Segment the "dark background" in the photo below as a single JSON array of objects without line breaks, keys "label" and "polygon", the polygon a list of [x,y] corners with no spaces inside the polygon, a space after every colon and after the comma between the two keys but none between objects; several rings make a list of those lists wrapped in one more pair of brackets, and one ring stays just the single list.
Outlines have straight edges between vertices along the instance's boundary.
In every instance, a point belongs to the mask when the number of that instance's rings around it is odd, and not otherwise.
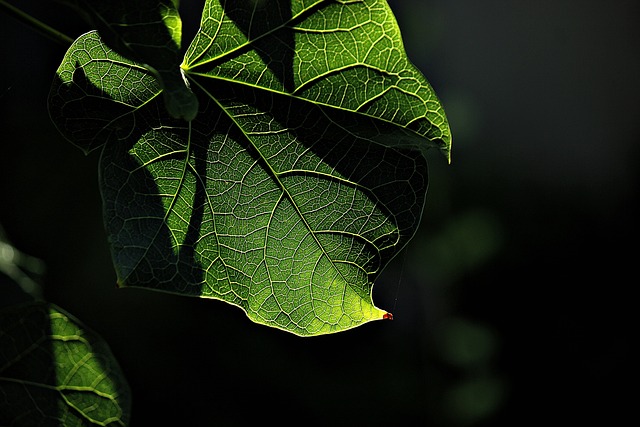
[{"label": "dark background", "polygon": [[[636,278],[640,121],[639,7],[636,1],[544,0],[529,2],[486,0],[397,0],[390,2],[402,29],[409,56],[433,84],[448,113],[454,137],[452,165],[435,152],[430,153],[431,183],[421,230],[404,253],[395,259],[373,289],[376,304],[395,313],[394,322],[375,322],[341,334],[304,339],[251,323],[239,309],[220,302],[179,297],[135,289],[117,290],[103,227],[97,180],[97,155],[86,156],[60,137],[48,120],[45,95],[65,49],[0,13],[0,75],[1,143],[0,160],[0,222],[16,247],[46,261],[45,297],[79,317],[109,342],[133,389],[133,425],[241,425],[253,420],[280,425],[379,425],[482,426],[594,421],[611,425],[633,411],[630,344],[638,337],[631,326]],[[89,29],[77,17],[50,1],[14,1],[38,18],[74,37]],[[188,32],[198,20],[197,13],[184,13]]]}]

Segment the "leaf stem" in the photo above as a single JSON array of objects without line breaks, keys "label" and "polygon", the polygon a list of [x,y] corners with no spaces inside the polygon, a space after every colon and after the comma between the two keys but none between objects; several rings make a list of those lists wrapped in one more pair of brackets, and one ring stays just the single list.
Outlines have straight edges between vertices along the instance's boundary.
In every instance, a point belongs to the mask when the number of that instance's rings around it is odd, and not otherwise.
[{"label": "leaf stem", "polygon": [[0,0],[0,10],[3,10],[15,18],[19,21],[52,40],[63,45],[68,46],[73,43],[73,39],[57,30],[40,21],[27,13],[19,9],[3,0]]}]

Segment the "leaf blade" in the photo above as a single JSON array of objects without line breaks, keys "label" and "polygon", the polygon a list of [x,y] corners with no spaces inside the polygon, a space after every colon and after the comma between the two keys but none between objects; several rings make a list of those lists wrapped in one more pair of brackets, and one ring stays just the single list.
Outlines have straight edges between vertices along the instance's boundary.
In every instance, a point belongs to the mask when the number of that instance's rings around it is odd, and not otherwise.
[{"label": "leaf blade", "polygon": [[[325,118],[282,100],[264,99],[256,104],[255,92],[243,93],[229,87],[224,102],[227,112],[211,101],[208,110],[201,111],[190,133],[208,137],[190,142],[191,150],[180,143],[175,131],[186,135],[189,129],[166,125],[166,131],[175,134],[164,138],[176,142],[190,165],[162,153],[152,160],[142,157],[143,149],[126,150],[117,144],[117,151],[105,150],[101,162],[104,189],[109,181],[113,191],[104,193],[106,216],[116,223],[107,224],[116,259],[133,259],[123,284],[220,299],[241,307],[254,321],[305,335],[333,332],[382,318],[385,312],[375,307],[371,299],[372,282],[388,259],[411,237],[420,218],[426,186],[426,164],[423,158],[400,153],[377,143],[387,160],[383,166],[371,147],[371,141],[348,133]],[[141,234],[150,238],[143,245],[120,239],[144,228],[137,220],[152,228]],[[155,207],[132,217],[127,206],[142,206],[163,194],[163,200],[154,202]],[[349,143],[333,144],[333,133],[349,138]],[[315,191],[331,196],[330,202],[308,196]],[[398,208],[391,220],[384,204],[393,204]],[[140,186],[123,192],[123,182],[137,182]],[[285,147],[293,152],[288,161],[278,155]],[[362,158],[356,167],[348,161],[349,157]],[[147,140],[160,140],[159,130]],[[165,144],[169,154],[179,149]],[[304,111],[303,116],[291,115],[290,111]],[[213,132],[209,123],[218,123]]]},{"label": "leaf blade", "polygon": [[21,422],[30,425],[57,422],[63,425],[76,425],[81,426],[99,424],[107,426],[123,426],[128,424],[130,411],[130,391],[117,363],[106,343],[72,316],[52,304],[41,302],[32,302],[0,310],[0,339],[3,351],[0,355],[0,385],[8,404],[3,406],[1,415],[3,423]]},{"label": "leaf blade", "polygon": [[134,113],[159,96],[162,90],[157,81],[146,68],[108,48],[97,31],[91,31],[79,37],[67,51],[58,70],[50,91],[48,102],[49,113],[59,132],[86,153],[100,148],[109,141],[126,139],[130,135],[135,132],[136,118]]},{"label": "leaf blade", "polygon": [[[424,77],[407,58],[398,26],[386,1],[373,0],[336,2],[316,1],[290,3],[285,1],[259,2],[248,0],[231,2],[207,0],[201,28],[185,57],[183,68],[188,76],[227,80],[297,97],[316,103],[382,119],[411,130],[427,140],[416,146],[422,151],[435,146],[450,160],[451,134],[445,113],[433,89]],[[214,26],[205,24],[215,22]]]},{"label": "leaf blade", "polygon": [[189,121],[194,118],[198,111],[197,99],[191,91],[180,67],[180,51],[182,40],[182,23],[178,10],[178,0],[118,0],[106,2],[99,0],[63,0],[70,6],[78,11],[99,32],[104,43],[115,52],[131,61],[140,64],[152,73],[161,87],[167,110],[172,117]]},{"label": "leaf blade", "polygon": [[[359,2],[295,2],[287,6],[301,9],[248,9],[244,15],[231,5],[247,6],[249,2],[207,2],[202,29],[189,50],[183,68],[199,98],[198,116],[187,122],[169,116],[158,97],[160,85],[142,65],[118,55],[91,32],[76,43],[95,43],[100,54],[85,62],[86,49],[71,49],[61,67],[61,80],[52,92],[51,103],[59,125],[70,117],[106,125],[93,127],[93,141],[82,141],[85,148],[101,147],[100,184],[106,225],[119,284],[226,301],[243,309],[253,321],[304,336],[337,332],[390,316],[372,302],[373,283],[380,272],[413,236],[420,222],[428,182],[425,150],[435,146],[447,153],[450,142],[447,122],[430,122],[427,100],[403,92],[397,84],[391,91],[380,86],[363,102],[331,89],[333,77],[344,79],[352,66],[332,68],[329,73],[294,72],[291,50],[272,51],[256,42],[282,33],[280,47],[293,47],[285,41],[318,13],[339,12],[342,17],[356,5],[380,12],[389,20],[387,2],[373,1]],[[401,64],[436,106],[434,114],[445,116],[430,87],[405,58]],[[349,20],[337,20],[328,32],[348,36]],[[84,107],[89,98],[104,109],[105,118]],[[90,66],[123,67],[115,81],[110,69]],[[229,19],[209,19],[220,11],[231,14]],[[244,69],[265,79],[245,79]],[[309,77],[306,83],[295,80],[295,73]],[[213,41],[222,27],[227,38]],[[215,56],[215,48],[233,53]],[[398,70],[383,70],[376,78]],[[392,107],[374,111],[386,102]],[[321,99],[311,91],[320,88]]]}]

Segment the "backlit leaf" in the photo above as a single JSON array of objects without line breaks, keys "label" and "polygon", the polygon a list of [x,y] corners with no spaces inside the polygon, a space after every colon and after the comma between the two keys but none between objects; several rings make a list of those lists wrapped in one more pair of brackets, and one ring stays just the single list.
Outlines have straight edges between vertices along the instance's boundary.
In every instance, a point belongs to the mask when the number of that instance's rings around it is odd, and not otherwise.
[{"label": "backlit leaf", "polygon": [[127,426],[130,414],[130,392],[118,365],[105,342],[76,319],[56,306],[42,302],[32,302],[0,309],[0,424],[20,426],[42,425],[61,426]]},{"label": "backlit leaf", "polygon": [[427,186],[426,150],[433,146],[449,156],[451,138],[444,112],[430,85],[406,58],[397,25],[385,1],[206,1],[200,30],[187,51],[181,69],[200,101],[196,118],[186,122],[167,112],[159,80],[141,63],[109,47],[95,31],[84,35],[69,49],[59,69],[50,97],[51,116],[62,133],[86,152],[101,147],[100,178],[105,220],[120,285],[145,287],[180,294],[219,299],[241,307],[252,320],[305,336],[341,331],[388,315],[373,304],[371,293],[374,280],[387,263],[415,233],[421,217]]}]

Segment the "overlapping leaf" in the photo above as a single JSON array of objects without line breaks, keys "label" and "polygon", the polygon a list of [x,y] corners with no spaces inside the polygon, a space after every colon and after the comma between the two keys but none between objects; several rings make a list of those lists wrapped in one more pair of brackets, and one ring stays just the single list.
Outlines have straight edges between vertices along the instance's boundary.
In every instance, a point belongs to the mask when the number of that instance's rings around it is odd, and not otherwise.
[{"label": "overlapping leaf", "polygon": [[191,92],[179,66],[181,61],[179,54],[182,38],[182,22],[178,13],[178,0],[60,0],[76,10],[95,28],[100,32],[102,42],[110,49],[135,61],[153,74],[163,91],[166,108],[172,116],[189,120],[193,119],[197,113],[198,106],[196,96]]},{"label": "overlapping leaf", "polygon": [[44,302],[31,302],[0,310],[0,424],[5,425],[126,426],[130,416],[130,395],[128,386],[109,348],[100,337],[85,328],[79,321],[55,306]]},{"label": "overlapping leaf", "polygon": [[246,1],[207,1],[200,30],[187,52],[181,68],[199,97],[200,109],[193,121],[178,120],[167,112],[158,80],[142,64],[108,47],[97,32],[85,34],[72,45],[59,69],[50,100],[51,115],[61,131],[86,152],[102,146],[100,172],[106,224],[119,281],[123,286],[140,286],[178,293],[220,299],[241,307],[252,320],[305,336],[344,330],[385,316],[371,301],[372,282],[391,257],[408,241],[418,227],[427,187],[426,148],[437,147],[448,156],[451,138],[442,108],[425,78],[407,61],[396,24],[385,1]]}]

